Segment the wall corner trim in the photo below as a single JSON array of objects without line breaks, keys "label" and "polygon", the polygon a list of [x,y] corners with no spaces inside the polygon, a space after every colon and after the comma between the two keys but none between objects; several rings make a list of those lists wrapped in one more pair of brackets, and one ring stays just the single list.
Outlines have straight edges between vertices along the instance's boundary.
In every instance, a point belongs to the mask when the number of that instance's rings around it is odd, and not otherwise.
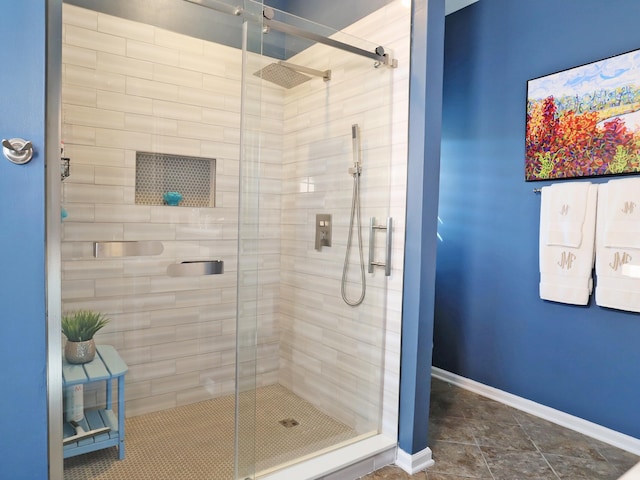
[{"label": "wall corner trim", "polygon": [[428,447],[414,454],[407,453],[399,448],[397,452],[396,465],[409,474],[412,475],[418,472],[434,465],[435,463],[432,457],[432,451]]},{"label": "wall corner trim", "polygon": [[515,408],[559,425],[634,454],[640,456],[640,439],[622,433],[572,415],[478,382],[458,375],[436,367],[432,365],[432,376],[439,379]]}]

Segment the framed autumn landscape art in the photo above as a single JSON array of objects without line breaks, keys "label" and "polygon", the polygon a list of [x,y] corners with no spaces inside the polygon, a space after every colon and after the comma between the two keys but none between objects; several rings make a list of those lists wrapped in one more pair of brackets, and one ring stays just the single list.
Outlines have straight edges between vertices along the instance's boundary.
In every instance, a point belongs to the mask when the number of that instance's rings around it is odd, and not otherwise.
[{"label": "framed autumn landscape art", "polygon": [[592,63],[527,81],[526,141],[525,180],[529,181],[640,173],[640,49]]}]

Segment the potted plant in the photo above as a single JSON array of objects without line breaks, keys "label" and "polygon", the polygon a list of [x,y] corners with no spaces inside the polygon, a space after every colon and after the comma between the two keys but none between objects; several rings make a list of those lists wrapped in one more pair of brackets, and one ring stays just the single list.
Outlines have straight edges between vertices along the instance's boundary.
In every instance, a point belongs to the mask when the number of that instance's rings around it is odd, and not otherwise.
[{"label": "potted plant", "polygon": [[61,322],[62,333],[66,336],[67,340],[65,347],[65,357],[69,363],[80,364],[89,362],[93,360],[95,356],[95,345],[94,336],[96,332],[108,324],[109,320],[102,314],[88,310],[78,310],[64,315]]}]

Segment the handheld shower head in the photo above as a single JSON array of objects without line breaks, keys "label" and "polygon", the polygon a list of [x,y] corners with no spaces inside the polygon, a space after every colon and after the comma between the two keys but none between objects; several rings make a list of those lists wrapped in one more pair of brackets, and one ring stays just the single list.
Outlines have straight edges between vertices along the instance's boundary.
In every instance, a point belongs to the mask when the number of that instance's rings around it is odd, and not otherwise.
[{"label": "handheld shower head", "polygon": [[352,137],[353,167],[349,169],[349,175],[360,175],[361,173],[360,143],[359,127],[358,124],[352,124]]}]

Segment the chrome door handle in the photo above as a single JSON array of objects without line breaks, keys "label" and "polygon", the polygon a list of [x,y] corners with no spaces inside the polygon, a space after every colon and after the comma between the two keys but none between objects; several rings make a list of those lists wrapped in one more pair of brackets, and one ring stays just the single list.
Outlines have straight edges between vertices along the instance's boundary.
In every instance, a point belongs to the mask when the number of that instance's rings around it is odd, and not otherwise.
[{"label": "chrome door handle", "polygon": [[[369,240],[369,263],[368,272],[373,273],[374,266],[385,267],[385,276],[390,276],[391,272],[392,235],[392,218],[388,216],[386,225],[376,225],[374,216],[370,218]],[[374,261],[375,239],[375,232],[378,230],[386,232],[385,251],[385,262]]]},{"label": "chrome door handle", "polygon": [[33,153],[33,147],[32,142],[19,138],[14,138],[10,139],[2,139],[3,152],[6,158],[13,163],[18,164],[26,164],[32,159]]}]

